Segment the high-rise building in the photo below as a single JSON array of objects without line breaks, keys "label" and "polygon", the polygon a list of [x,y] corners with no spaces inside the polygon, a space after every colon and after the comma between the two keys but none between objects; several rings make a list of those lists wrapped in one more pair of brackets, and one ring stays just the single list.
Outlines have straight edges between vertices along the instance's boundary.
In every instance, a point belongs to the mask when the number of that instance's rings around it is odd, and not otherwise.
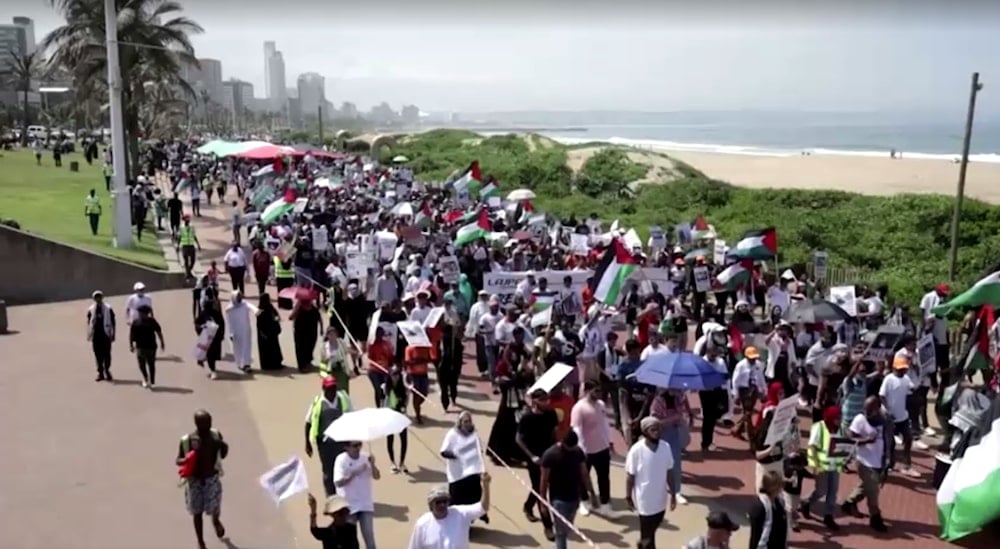
[{"label": "high-rise building", "polygon": [[14,25],[23,28],[25,43],[24,45],[26,54],[36,51],[37,46],[35,39],[34,23],[31,18],[21,16],[17,16],[12,19]]},{"label": "high-rise building", "polygon": [[197,92],[199,107],[203,106],[203,94],[207,96],[211,101],[220,105],[225,103],[225,93],[223,89],[222,66],[220,60],[205,58],[200,58],[196,67],[193,63],[184,67],[181,76]]},{"label": "high-rise building", "polygon": [[29,52],[27,42],[26,31],[23,26],[14,24],[0,24],[0,62],[6,66],[11,60],[9,58],[11,52],[18,55]]},{"label": "high-rise building", "polygon": [[270,65],[271,59],[276,52],[276,45],[274,41],[265,41],[263,45],[264,49],[264,60],[265,92],[269,92],[271,88],[270,77]]},{"label": "high-rise building", "polygon": [[298,95],[301,111],[305,117],[309,117],[316,116],[320,107],[326,104],[325,91],[325,81],[324,77],[316,73],[304,73],[299,76],[297,80]]},{"label": "high-rise building", "polygon": [[248,82],[233,78],[223,83],[224,95],[222,105],[229,111],[237,115],[242,115],[244,109],[252,109],[255,104],[254,102],[253,85]]},{"label": "high-rise building", "polygon": [[282,53],[279,51],[274,54],[270,60],[269,73],[269,86],[265,93],[269,102],[269,108],[276,110],[280,110],[286,107],[287,99],[286,89],[285,66]]}]

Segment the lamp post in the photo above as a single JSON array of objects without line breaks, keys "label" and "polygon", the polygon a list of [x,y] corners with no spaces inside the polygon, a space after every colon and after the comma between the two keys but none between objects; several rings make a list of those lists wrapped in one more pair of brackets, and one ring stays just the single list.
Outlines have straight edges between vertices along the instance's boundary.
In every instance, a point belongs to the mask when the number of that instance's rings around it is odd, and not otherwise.
[{"label": "lamp post", "polygon": [[114,214],[113,233],[113,243],[116,248],[130,248],[132,243],[131,200],[126,181],[126,164],[125,160],[126,150],[121,92],[122,87],[117,34],[117,14],[115,0],[105,0],[105,15],[108,79],[113,171],[112,206]]},{"label": "lamp post", "polygon": [[977,94],[983,88],[983,84],[979,82],[979,72],[974,72],[971,78],[971,84],[960,165],[955,204],[951,229],[951,240],[949,274],[949,281],[955,282],[957,274],[957,262],[960,218],[964,194],[968,160],[970,149],[976,101]]}]

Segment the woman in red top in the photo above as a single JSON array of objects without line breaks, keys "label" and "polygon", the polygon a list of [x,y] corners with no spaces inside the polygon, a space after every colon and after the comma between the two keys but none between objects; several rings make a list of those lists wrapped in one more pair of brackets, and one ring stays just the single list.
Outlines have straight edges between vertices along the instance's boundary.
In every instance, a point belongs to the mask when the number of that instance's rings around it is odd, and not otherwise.
[{"label": "woman in red top", "polygon": [[388,373],[393,365],[395,354],[383,328],[377,326],[375,339],[368,347],[367,353],[368,361],[368,377],[373,385],[376,403],[376,407],[381,407],[384,399],[383,388],[388,378]]}]

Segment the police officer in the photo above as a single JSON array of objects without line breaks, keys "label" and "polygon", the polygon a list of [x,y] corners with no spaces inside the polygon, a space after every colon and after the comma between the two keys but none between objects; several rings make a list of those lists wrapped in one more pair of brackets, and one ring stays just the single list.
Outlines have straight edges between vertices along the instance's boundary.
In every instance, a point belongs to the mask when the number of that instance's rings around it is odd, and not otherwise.
[{"label": "police officer", "polygon": [[191,224],[191,220],[189,215],[185,215],[183,219],[183,225],[180,229],[179,234],[179,242],[185,273],[187,278],[194,278],[192,273],[195,263],[195,250],[201,251],[200,243]]},{"label": "police officer", "polygon": [[96,191],[92,188],[85,200],[85,215],[89,220],[90,227],[93,235],[97,235],[99,219],[101,214],[101,207],[99,199],[96,195]]}]

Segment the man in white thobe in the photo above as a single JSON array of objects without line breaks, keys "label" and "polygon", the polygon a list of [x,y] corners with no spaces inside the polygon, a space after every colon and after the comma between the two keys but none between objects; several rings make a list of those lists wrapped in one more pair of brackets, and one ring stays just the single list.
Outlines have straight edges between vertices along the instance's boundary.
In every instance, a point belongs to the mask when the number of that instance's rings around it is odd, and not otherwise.
[{"label": "man in white thobe", "polygon": [[252,360],[252,332],[251,327],[252,309],[244,300],[241,292],[237,291],[233,293],[232,303],[226,310],[226,326],[230,332],[234,358],[234,363],[245,373],[250,371]]}]

